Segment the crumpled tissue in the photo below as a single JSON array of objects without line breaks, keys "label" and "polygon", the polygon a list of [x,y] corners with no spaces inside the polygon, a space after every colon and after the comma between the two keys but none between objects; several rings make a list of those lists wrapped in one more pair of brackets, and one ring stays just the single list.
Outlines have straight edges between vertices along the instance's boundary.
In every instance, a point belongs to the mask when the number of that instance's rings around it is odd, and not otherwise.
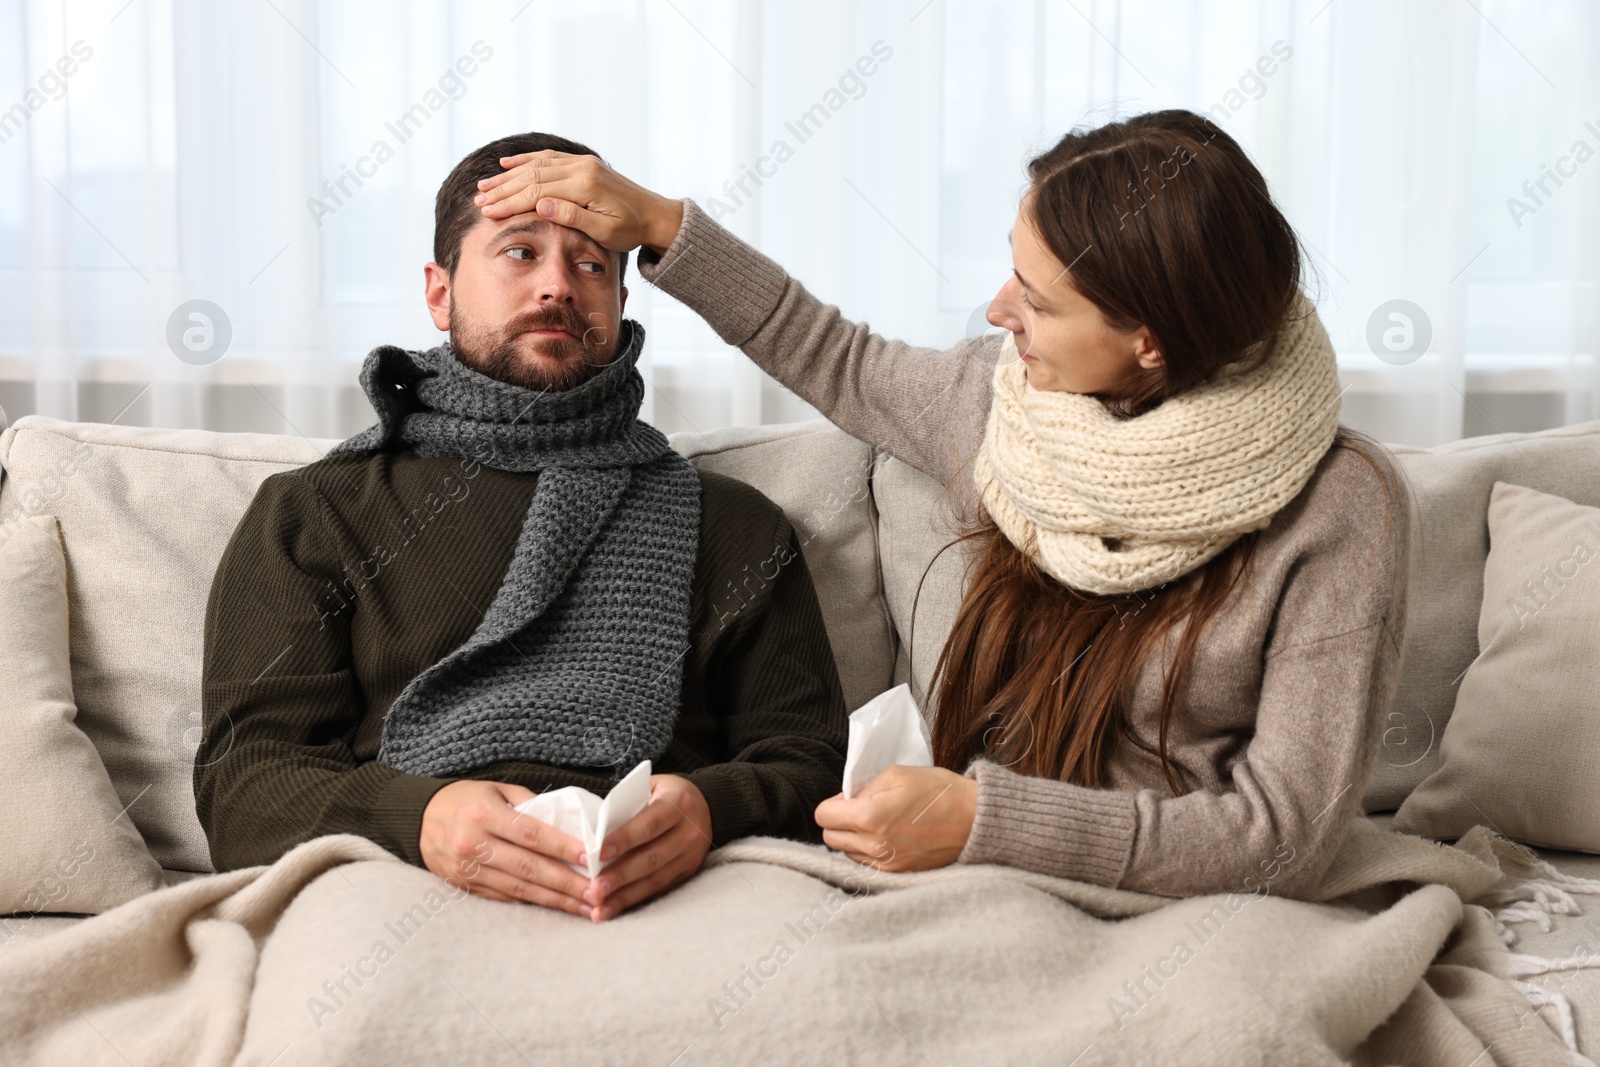
[{"label": "crumpled tissue", "polygon": [[847,753],[843,776],[843,792],[846,799],[852,798],[876,775],[891,765],[932,766],[931,738],[925,719],[905,683],[878,695],[849,716]]},{"label": "crumpled tissue", "polygon": [[568,863],[577,872],[593,878],[612,861],[601,862],[599,856],[601,845],[607,835],[637,814],[650,802],[651,760],[641,762],[612,788],[603,800],[590,791],[577,786],[570,786],[540,794],[516,806],[515,810],[543,822],[582,841],[586,850],[587,867]]}]

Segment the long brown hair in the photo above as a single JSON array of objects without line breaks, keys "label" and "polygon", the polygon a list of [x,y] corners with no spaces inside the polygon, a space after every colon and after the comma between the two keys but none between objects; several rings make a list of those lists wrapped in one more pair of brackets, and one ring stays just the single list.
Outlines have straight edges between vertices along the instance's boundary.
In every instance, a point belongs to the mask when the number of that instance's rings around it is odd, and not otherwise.
[{"label": "long brown hair", "polygon": [[[1294,231],[1270,197],[1265,180],[1237,143],[1207,119],[1188,111],[1167,109],[1095,128],[1074,130],[1029,163],[1025,215],[1065,270],[1062,276],[1118,330],[1149,328],[1164,359],[1161,368],[1139,372],[1115,393],[1098,396],[1117,417],[1136,417],[1254,351],[1264,354],[1295,308],[1301,280],[1301,248]],[[932,730],[935,763],[960,772],[974,756],[985,755],[1022,773],[1104,788],[1112,755],[1124,739],[1157,756],[1174,795],[1187,792],[1167,751],[1170,725],[1197,643],[1249,566],[1257,535],[1245,534],[1209,563],[1178,580],[1129,595],[1091,595],[1058,582],[1011,542],[981,508],[952,546],[969,542],[968,587],[933,674],[937,713]],[[1133,735],[1128,718],[1135,680],[1142,664],[1181,626],[1163,682],[1157,748]],[[1352,436],[1341,428],[1336,444],[1351,446]]]}]

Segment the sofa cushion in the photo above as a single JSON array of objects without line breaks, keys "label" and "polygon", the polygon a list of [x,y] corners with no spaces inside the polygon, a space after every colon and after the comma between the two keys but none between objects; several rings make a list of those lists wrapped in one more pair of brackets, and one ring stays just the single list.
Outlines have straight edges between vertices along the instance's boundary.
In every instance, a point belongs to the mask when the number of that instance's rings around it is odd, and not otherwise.
[{"label": "sofa cushion", "polygon": [[125,811],[96,749],[76,724],[69,657],[68,581],[56,518],[43,514],[23,519],[0,531],[0,627],[0,801],[0,857],[0,914],[50,912],[97,914],[160,886],[161,872]]},{"label": "sofa cushion", "polygon": [[[124,804],[156,859],[165,869],[210,871],[209,850],[193,807],[192,764],[200,722],[200,679],[205,606],[215,568],[238,520],[267,475],[318,460],[335,442],[286,436],[127,427],[27,416],[0,435],[0,529],[30,514],[57,514],[71,577],[71,659],[81,727],[94,743]],[[871,460],[869,447],[821,422],[674,436],[671,443],[696,464],[752,483],[783,507],[799,532],[851,708],[889,687],[893,664],[893,638],[879,583],[872,503],[865,483]]]},{"label": "sofa cushion", "polygon": [[938,482],[898,459],[880,453],[872,484],[878,512],[878,532],[885,597],[898,637],[894,684],[906,683],[930,720],[935,712],[927,696],[936,662],[955,620],[964,586],[965,545],[951,545],[959,532],[959,504]]},{"label": "sofa cushion", "polygon": [[209,871],[208,847],[194,810],[192,762],[200,724],[200,677],[205,605],[214,569],[237,521],[265,476],[318,459],[333,443],[286,436],[127,427],[26,416],[0,435],[0,464],[7,474],[0,486],[0,531],[23,514],[54,513],[59,519],[69,576],[72,678],[80,726],[95,744],[117,791],[155,859],[166,869]]},{"label": "sofa cushion", "polygon": [[1479,652],[1477,633],[1489,539],[1487,514],[1492,488],[1497,481],[1519,484],[1587,506],[1600,506],[1600,420],[1534,433],[1471,438],[1425,450],[1393,445],[1415,500],[1409,575],[1409,601],[1400,686],[1390,712],[1374,773],[1364,797],[1367,811],[1393,810],[1439,766],[1439,745],[1453,712],[1463,675]]},{"label": "sofa cushion", "polygon": [[669,436],[673,447],[699,467],[742,480],[760,490],[782,508],[797,532],[801,551],[814,584],[839,671],[847,708],[854,709],[891,686],[895,651],[894,632],[884,599],[871,488],[872,448],[820,419],[791,424],[729,428],[706,434],[684,432]]},{"label": "sofa cushion", "polygon": [[84,920],[82,916],[42,914],[22,917],[0,917],[0,955],[39,940],[55,932],[66,929]]},{"label": "sofa cushion", "polygon": [[1398,810],[1393,827],[1403,832],[1453,840],[1482,822],[1508,837],[1542,847],[1600,853],[1600,777],[1593,772],[1600,749],[1600,512],[1526,487],[1497,482],[1493,486],[1488,515],[1490,543],[1477,637],[1480,654],[1466,670],[1448,727],[1442,733],[1439,768],[1412,791]]}]

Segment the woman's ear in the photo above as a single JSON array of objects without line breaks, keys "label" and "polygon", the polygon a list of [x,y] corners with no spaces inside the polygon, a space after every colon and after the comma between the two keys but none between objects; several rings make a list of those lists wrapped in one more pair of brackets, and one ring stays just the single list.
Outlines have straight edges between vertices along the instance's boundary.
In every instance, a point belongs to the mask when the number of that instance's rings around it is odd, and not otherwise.
[{"label": "woman's ear", "polygon": [[1163,366],[1164,358],[1154,338],[1146,327],[1141,327],[1134,338],[1134,354],[1141,369],[1148,370],[1157,370]]}]

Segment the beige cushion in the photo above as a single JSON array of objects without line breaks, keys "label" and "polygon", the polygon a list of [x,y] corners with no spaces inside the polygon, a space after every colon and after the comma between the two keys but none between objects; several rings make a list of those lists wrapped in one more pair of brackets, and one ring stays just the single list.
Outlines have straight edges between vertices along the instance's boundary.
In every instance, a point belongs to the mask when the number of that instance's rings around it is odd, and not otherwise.
[{"label": "beige cushion", "polygon": [[92,743],[76,725],[68,647],[68,578],[55,517],[43,514],[19,520],[0,533],[0,639],[0,811],[0,857],[0,914],[48,912],[96,914],[161,886],[161,872],[129,818]]},{"label": "beige cushion", "polygon": [[799,537],[803,557],[814,583],[837,664],[847,707],[853,710],[891,686],[895,652],[894,635],[884,601],[876,541],[871,486],[872,452],[869,446],[820,419],[794,424],[728,428],[708,434],[681,433],[670,436],[672,446],[701,468],[734,477],[754,486],[783,508]]},{"label": "beige cushion", "polygon": [[[124,427],[27,416],[0,435],[0,534],[20,516],[52,511],[59,516],[68,562],[73,571],[71,655],[81,726],[97,748],[124,804],[139,798],[129,813],[163,868],[209,872],[209,851],[193,807],[192,764],[200,722],[199,688],[206,598],[220,554],[260,483],[269,474],[315,461],[337,442],[288,436]],[[890,686],[895,647],[880,587],[868,479],[870,448],[822,421],[803,424],[674,435],[673,445],[699,465],[748,481],[783,506],[800,534],[851,708]]]},{"label": "beige cushion", "polygon": [[1476,639],[1482,651],[1460,681],[1456,705],[1440,746],[1440,767],[1411,793],[1396,813],[1394,827],[1404,832],[1454,840],[1478,823],[1486,823],[1508,837],[1543,847],[1600,853],[1600,777],[1594,770],[1600,759],[1600,508],[1582,506],[1528,487],[1496,482],[1487,512],[1490,543]]},{"label": "beige cushion", "polygon": [[56,513],[72,581],[70,588],[72,677],[82,729],[95,744],[117,791],[156,860],[167,869],[210,871],[209,852],[194,809],[192,763],[200,722],[200,678],[205,605],[215,567],[239,517],[266,475],[316,460],[333,443],[286,436],[127,427],[26,416],[0,435],[0,461],[7,473],[0,490],[0,535],[19,514]]},{"label": "beige cushion", "polygon": [[899,637],[894,684],[907,683],[930,721],[936,713],[928,694],[937,660],[954,623],[964,588],[965,544],[945,548],[959,535],[959,505],[940,483],[900,460],[881,454],[873,486],[878,509],[878,531],[885,596]]},{"label": "beige cushion", "polygon": [[1410,556],[1408,613],[1400,685],[1385,725],[1384,740],[1364,799],[1367,811],[1394,810],[1416,786],[1438,767],[1439,742],[1450,720],[1463,674],[1478,652],[1477,629],[1489,543],[1485,517],[1492,486],[1497,480],[1529,486],[1588,506],[1600,506],[1600,420],[1536,433],[1471,438],[1427,450],[1394,446],[1416,501]]}]

